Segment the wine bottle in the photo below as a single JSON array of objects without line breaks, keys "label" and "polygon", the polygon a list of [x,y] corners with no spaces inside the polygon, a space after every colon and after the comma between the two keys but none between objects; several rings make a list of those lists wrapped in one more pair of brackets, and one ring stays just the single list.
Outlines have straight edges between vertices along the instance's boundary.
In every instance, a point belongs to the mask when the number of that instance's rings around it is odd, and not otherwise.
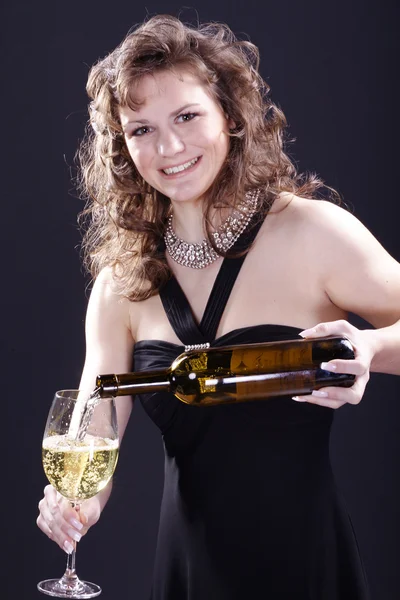
[{"label": "wine bottle", "polygon": [[178,399],[187,404],[197,406],[205,406],[257,400],[286,395],[304,395],[325,386],[351,387],[356,376],[350,374],[334,373],[320,368],[320,364],[334,359],[354,359],[354,353],[351,343],[347,338],[334,336],[315,339],[302,339],[190,350],[179,355],[168,369],[120,374],[107,374],[96,376],[96,390],[101,397],[150,393],[164,391],[172,392]]}]

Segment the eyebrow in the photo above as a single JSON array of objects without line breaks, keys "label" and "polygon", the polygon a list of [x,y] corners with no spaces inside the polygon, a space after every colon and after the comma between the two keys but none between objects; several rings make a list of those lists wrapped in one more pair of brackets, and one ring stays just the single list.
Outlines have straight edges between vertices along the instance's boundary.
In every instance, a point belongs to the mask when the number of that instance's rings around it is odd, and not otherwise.
[{"label": "eyebrow", "polygon": [[[200,104],[196,103],[192,103],[184,105],[177,110],[172,112],[169,116],[170,117],[174,117],[186,109],[190,107],[200,106]],[[124,127],[125,127],[132,124],[149,124],[149,121],[145,119],[141,119],[139,120],[131,120],[126,123]]]}]

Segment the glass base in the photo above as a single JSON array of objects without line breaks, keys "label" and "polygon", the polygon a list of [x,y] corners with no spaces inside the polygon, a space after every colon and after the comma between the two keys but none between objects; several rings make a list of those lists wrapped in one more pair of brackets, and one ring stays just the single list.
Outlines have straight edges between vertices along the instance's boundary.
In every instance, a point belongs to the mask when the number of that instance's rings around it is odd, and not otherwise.
[{"label": "glass base", "polygon": [[65,583],[65,578],[60,579],[49,579],[41,581],[37,585],[38,590],[43,593],[50,596],[63,598],[78,599],[84,599],[96,597],[102,592],[101,588],[96,584],[86,581],[82,581],[77,578],[72,582]]}]

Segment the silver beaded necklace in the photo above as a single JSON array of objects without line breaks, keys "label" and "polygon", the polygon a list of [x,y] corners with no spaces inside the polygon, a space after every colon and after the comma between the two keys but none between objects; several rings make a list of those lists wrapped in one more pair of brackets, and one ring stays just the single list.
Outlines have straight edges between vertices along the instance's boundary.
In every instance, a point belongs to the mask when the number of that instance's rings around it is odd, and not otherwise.
[{"label": "silver beaded necklace", "polygon": [[[190,243],[186,242],[177,236],[172,228],[173,215],[171,214],[168,219],[164,237],[166,248],[171,258],[176,262],[184,266],[196,269],[205,268],[220,257],[207,239],[203,239],[201,243]],[[244,198],[213,235],[215,243],[218,249],[225,251],[229,250],[246,228],[257,209],[260,190],[247,192]]]}]

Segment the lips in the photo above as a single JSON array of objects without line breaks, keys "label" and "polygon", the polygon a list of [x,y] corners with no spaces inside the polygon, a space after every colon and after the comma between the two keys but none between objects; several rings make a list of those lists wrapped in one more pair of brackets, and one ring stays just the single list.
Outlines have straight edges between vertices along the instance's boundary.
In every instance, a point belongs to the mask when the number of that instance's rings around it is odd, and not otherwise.
[{"label": "lips", "polygon": [[159,171],[166,177],[171,177],[183,174],[191,170],[200,162],[201,156],[199,156],[187,161],[169,167],[165,167]]}]

